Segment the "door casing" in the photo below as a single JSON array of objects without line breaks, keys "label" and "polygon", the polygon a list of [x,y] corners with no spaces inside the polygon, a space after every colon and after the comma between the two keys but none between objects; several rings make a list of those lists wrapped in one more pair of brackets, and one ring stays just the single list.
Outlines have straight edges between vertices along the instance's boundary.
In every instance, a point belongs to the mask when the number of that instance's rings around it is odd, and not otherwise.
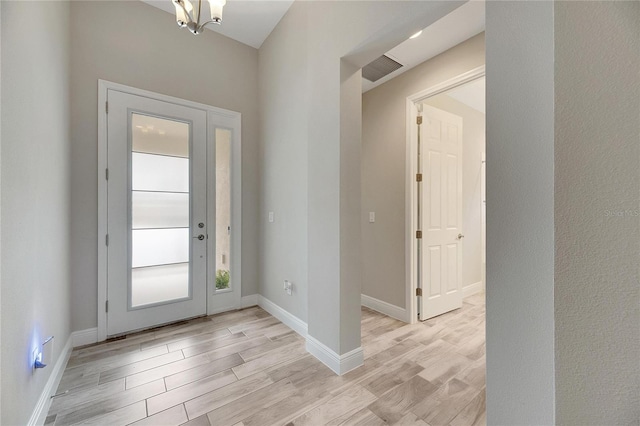
[{"label": "door casing", "polygon": [[[232,130],[232,144],[231,160],[232,164],[231,189],[232,204],[231,209],[231,262],[230,266],[233,278],[233,285],[237,287],[235,305],[229,309],[239,309],[241,305],[242,278],[241,273],[242,212],[241,181],[242,176],[241,163],[241,113],[169,96],[103,80],[98,80],[98,239],[97,243],[98,261],[98,304],[97,308],[98,316],[97,341],[104,341],[107,337],[107,314],[106,310],[107,296],[107,248],[106,244],[107,226],[107,182],[106,178],[107,162],[107,90],[114,90],[161,101],[206,111],[207,115],[207,147],[213,143],[215,128],[226,128]],[[215,292],[215,279],[208,271],[207,276],[207,315],[213,315],[212,296]],[[211,252],[206,255],[211,257]]]}]

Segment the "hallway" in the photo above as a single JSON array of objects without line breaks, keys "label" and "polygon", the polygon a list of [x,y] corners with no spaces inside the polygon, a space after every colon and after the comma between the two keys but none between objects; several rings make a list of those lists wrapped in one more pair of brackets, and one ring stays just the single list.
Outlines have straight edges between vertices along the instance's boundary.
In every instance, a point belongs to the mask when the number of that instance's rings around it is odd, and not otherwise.
[{"label": "hallway", "polygon": [[366,425],[389,424],[468,425],[485,423],[485,374],[484,293],[466,298],[463,308],[419,324],[408,325],[366,308],[362,309],[362,338],[366,364],[340,378],[305,351],[303,338],[258,307],[198,319],[131,335],[122,339],[74,350],[52,403],[46,424],[124,424],[257,425],[277,424],[308,425],[331,424]]}]

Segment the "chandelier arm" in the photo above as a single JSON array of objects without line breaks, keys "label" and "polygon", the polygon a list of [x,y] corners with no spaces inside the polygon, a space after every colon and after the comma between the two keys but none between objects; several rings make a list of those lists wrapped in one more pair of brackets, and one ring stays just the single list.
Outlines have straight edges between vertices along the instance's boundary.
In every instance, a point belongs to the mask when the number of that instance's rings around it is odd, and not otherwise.
[{"label": "chandelier arm", "polygon": [[190,22],[193,22],[193,18],[186,8],[184,2],[180,1],[174,3],[177,4],[181,7],[184,12],[186,17],[188,18]]},{"label": "chandelier arm", "polygon": [[213,23],[214,24],[220,24],[220,22],[215,20],[210,20],[206,22],[205,22],[197,27],[199,33],[204,29],[206,25]]},{"label": "chandelier arm", "polygon": [[199,25],[201,14],[202,4],[202,0],[198,0],[198,7],[197,18],[195,21],[197,26],[199,27],[201,25]]}]

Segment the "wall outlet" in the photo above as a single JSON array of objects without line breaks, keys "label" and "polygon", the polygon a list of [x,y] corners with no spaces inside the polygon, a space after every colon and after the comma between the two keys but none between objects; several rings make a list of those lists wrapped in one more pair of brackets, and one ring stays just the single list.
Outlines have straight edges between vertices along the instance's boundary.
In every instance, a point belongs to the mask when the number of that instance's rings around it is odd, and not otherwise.
[{"label": "wall outlet", "polygon": [[271,223],[275,222],[274,221],[274,213],[275,212],[272,211],[268,212],[268,221]]},{"label": "wall outlet", "polygon": [[284,289],[286,293],[290,296],[292,295],[292,290],[293,286],[291,282],[287,280],[284,280]]},{"label": "wall outlet", "polygon": [[374,223],[375,221],[375,212],[369,212],[369,223]]}]

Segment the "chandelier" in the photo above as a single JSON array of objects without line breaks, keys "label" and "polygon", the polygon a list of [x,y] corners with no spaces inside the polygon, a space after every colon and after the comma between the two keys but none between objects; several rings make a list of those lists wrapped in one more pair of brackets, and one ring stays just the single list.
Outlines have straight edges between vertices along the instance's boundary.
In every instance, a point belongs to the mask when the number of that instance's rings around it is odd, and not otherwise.
[{"label": "chandelier", "polygon": [[194,9],[194,7],[190,0],[172,0],[176,9],[176,19],[178,26],[187,28],[195,35],[202,33],[205,26],[211,23],[217,24],[221,24],[223,7],[226,3],[226,0],[208,0],[210,12],[210,20],[201,23],[202,9],[203,0],[197,0],[197,9]]}]

